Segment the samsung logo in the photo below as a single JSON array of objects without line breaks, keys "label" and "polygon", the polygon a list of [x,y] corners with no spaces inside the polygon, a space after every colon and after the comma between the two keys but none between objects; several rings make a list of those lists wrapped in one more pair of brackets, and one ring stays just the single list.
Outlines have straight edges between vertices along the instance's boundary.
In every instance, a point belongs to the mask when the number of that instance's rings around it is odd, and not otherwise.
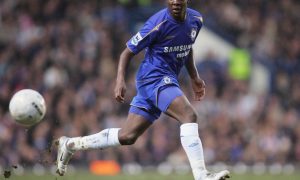
[{"label": "samsung logo", "polygon": [[192,44],[188,44],[190,45],[184,45],[169,47],[164,47],[164,53],[178,52],[190,50],[192,48]]}]

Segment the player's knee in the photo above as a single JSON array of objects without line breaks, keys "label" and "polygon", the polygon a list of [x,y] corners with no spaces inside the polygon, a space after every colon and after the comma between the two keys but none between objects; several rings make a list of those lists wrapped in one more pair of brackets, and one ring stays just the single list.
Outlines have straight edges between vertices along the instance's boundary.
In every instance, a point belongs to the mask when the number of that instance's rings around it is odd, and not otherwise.
[{"label": "player's knee", "polygon": [[196,123],[198,118],[198,116],[196,112],[194,111],[193,111],[190,116],[190,119],[191,123]]},{"label": "player's knee", "polygon": [[198,116],[195,110],[191,108],[187,111],[187,117],[186,121],[189,121],[186,123],[196,123],[198,118]]},{"label": "player's knee", "polygon": [[119,136],[119,141],[121,145],[131,145],[135,143],[138,137],[138,135],[134,133],[128,133],[124,134],[120,133]]}]

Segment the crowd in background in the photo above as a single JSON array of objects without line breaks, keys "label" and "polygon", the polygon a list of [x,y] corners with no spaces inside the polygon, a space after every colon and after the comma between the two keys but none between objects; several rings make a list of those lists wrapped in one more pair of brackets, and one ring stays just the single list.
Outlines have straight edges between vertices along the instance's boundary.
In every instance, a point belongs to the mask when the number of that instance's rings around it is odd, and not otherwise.
[{"label": "crowd in background", "polygon": [[[38,162],[49,164],[53,162],[54,152],[48,152],[52,140],[63,135],[70,136],[80,136],[96,133],[105,128],[122,126],[126,119],[130,101],[135,94],[135,71],[144,55],[140,54],[132,60],[128,72],[126,102],[120,105],[112,98],[118,58],[127,41],[144,21],[152,14],[165,6],[165,1],[143,0],[113,0],[109,1],[101,0],[82,1],[78,0],[6,0],[0,2],[0,165],[21,164],[29,166]],[[300,3],[295,0],[255,0],[251,1],[237,0],[223,0],[197,1],[191,0],[191,7],[202,12],[205,26],[236,46],[247,50],[250,55],[252,72],[245,79],[237,79],[228,73],[229,61],[220,61],[212,54],[207,53],[207,58],[199,60],[197,65],[202,78],[207,82],[206,98],[200,102],[191,101],[199,113],[199,133],[203,142],[206,162],[210,165],[220,161],[231,165],[241,162],[251,165],[257,162],[268,164],[277,163],[283,164],[290,163],[296,164],[300,159],[300,28],[299,20]],[[187,161],[180,144],[179,123],[163,114],[144,135],[140,137],[135,145],[99,151],[77,152],[71,162],[76,165],[84,165],[96,159],[114,159],[122,164],[136,162],[142,165],[156,165],[165,161]],[[47,114],[43,121],[34,127],[27,129],[14,123],[8,113],[8,104],[11,97],[16,91],[25,88],[37,89],[45,98],[47,106]],[[193,95],[189,85],[187,75],[183,72],[180,78],[182,87],[188,98],[192,101]],[[266,80],[262,88],[252,81],[257,68]]]}]

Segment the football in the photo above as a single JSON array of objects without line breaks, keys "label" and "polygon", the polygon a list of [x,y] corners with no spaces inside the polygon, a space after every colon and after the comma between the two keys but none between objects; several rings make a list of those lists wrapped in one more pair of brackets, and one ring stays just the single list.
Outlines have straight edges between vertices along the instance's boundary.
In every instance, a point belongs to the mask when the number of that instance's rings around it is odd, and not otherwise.
[{"label": "football", "polygon": [[45,101],[42,95],[38,92],[34,90],[30,89],[24,89],[15,93],[11,99],[9,105],[9,110],[12,117],[18,124],[25,126],[31,126],[36,124],[42,120],[45,115],[46,111],[46,108]]}]

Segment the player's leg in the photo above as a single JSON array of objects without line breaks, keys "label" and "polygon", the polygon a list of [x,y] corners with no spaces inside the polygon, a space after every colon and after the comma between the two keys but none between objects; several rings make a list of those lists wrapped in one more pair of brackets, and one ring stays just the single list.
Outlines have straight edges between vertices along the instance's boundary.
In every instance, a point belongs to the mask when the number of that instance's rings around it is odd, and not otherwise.
[{"label": "player's leg", "polygon": [[199,137],[198,131],[197,116],[196,112],[186,97],[179,88],[175,86],[170,87],[165,89],[159,92],[158,97],[158,105],[159,109],[163,111],[170,116],[177,120],[182,124],[180,128],[180,132],[181,142],[190,162],[195,179],[196,180],[210,180],[208,179],[215,180],[224,179],[228,176],[229,172],[227,171],[222,171],[215,174],[209,173],[206,169],[204,160],[202,143]]},{"label": "player's leg", "polygon": [[105,129],[101,131],[98,133],[91,135],[82,137],[70,138],[67,143],[67,147],[71,150],[73,151],[93,149],[104,149],[108,147],[110,147],[122,145],[129,145],[133,144],[140,135],[152,124],[151,121],[146,120],[144,116],[137,114],[133,113],[129,113],[126,121],[122,128],[111,128]]},{"label": "player's leg", "polygon": [[144,111],[137,108],[132,108],[131,106],[130,112],[124,125],[122,128],[110,128],[102,130],[98,133],[87,136],[70,138],[64,136],[60,138],[55,142],[58,147],[57,162],[57,173],[62,176],[66,171],[68,162],[72,156],[75,152],[80,150],[99,149],[104,149],[109,147],[113,147],[123,145],[130,145],[134,143],[137,139],[152,123],[152,121],[148,120],[146,115],[143,115]]},{"label": "player's leg", "polygon": [[202,144],[198,134],[198,124],[196,123],[197,119],[197,115],[195,111],[185,96],[178,87],[172,87],[172,92],[170,88],[168,88],[163,90],[159,93],[158,106],[163,109],[163,102],[168,100],[170,95],[178,90],[178,96],[168,101],[171,101],[167,108],[165,106],[165,113],[177,120],[181,123],[180,129],[180,133],[181,143],[187,155],[190,162],[195,179],[198,180],[202,174],[206,173],[206,170],[204,160]]},{"label": "player's leg", "polygon": [[127,122],[124,125],[120,130],[119,133],[119,141],[121,145],[131,145],[135,143],[139,136],[143,134],[147,128],[148,129],[152,124],[152,121],[150,121],[144,117],[145,116],[139,114],[135,114],[136,110],[139,111],[143,111],[143,110],[136,108],[135,112],[131,113],[129,113]]}]

